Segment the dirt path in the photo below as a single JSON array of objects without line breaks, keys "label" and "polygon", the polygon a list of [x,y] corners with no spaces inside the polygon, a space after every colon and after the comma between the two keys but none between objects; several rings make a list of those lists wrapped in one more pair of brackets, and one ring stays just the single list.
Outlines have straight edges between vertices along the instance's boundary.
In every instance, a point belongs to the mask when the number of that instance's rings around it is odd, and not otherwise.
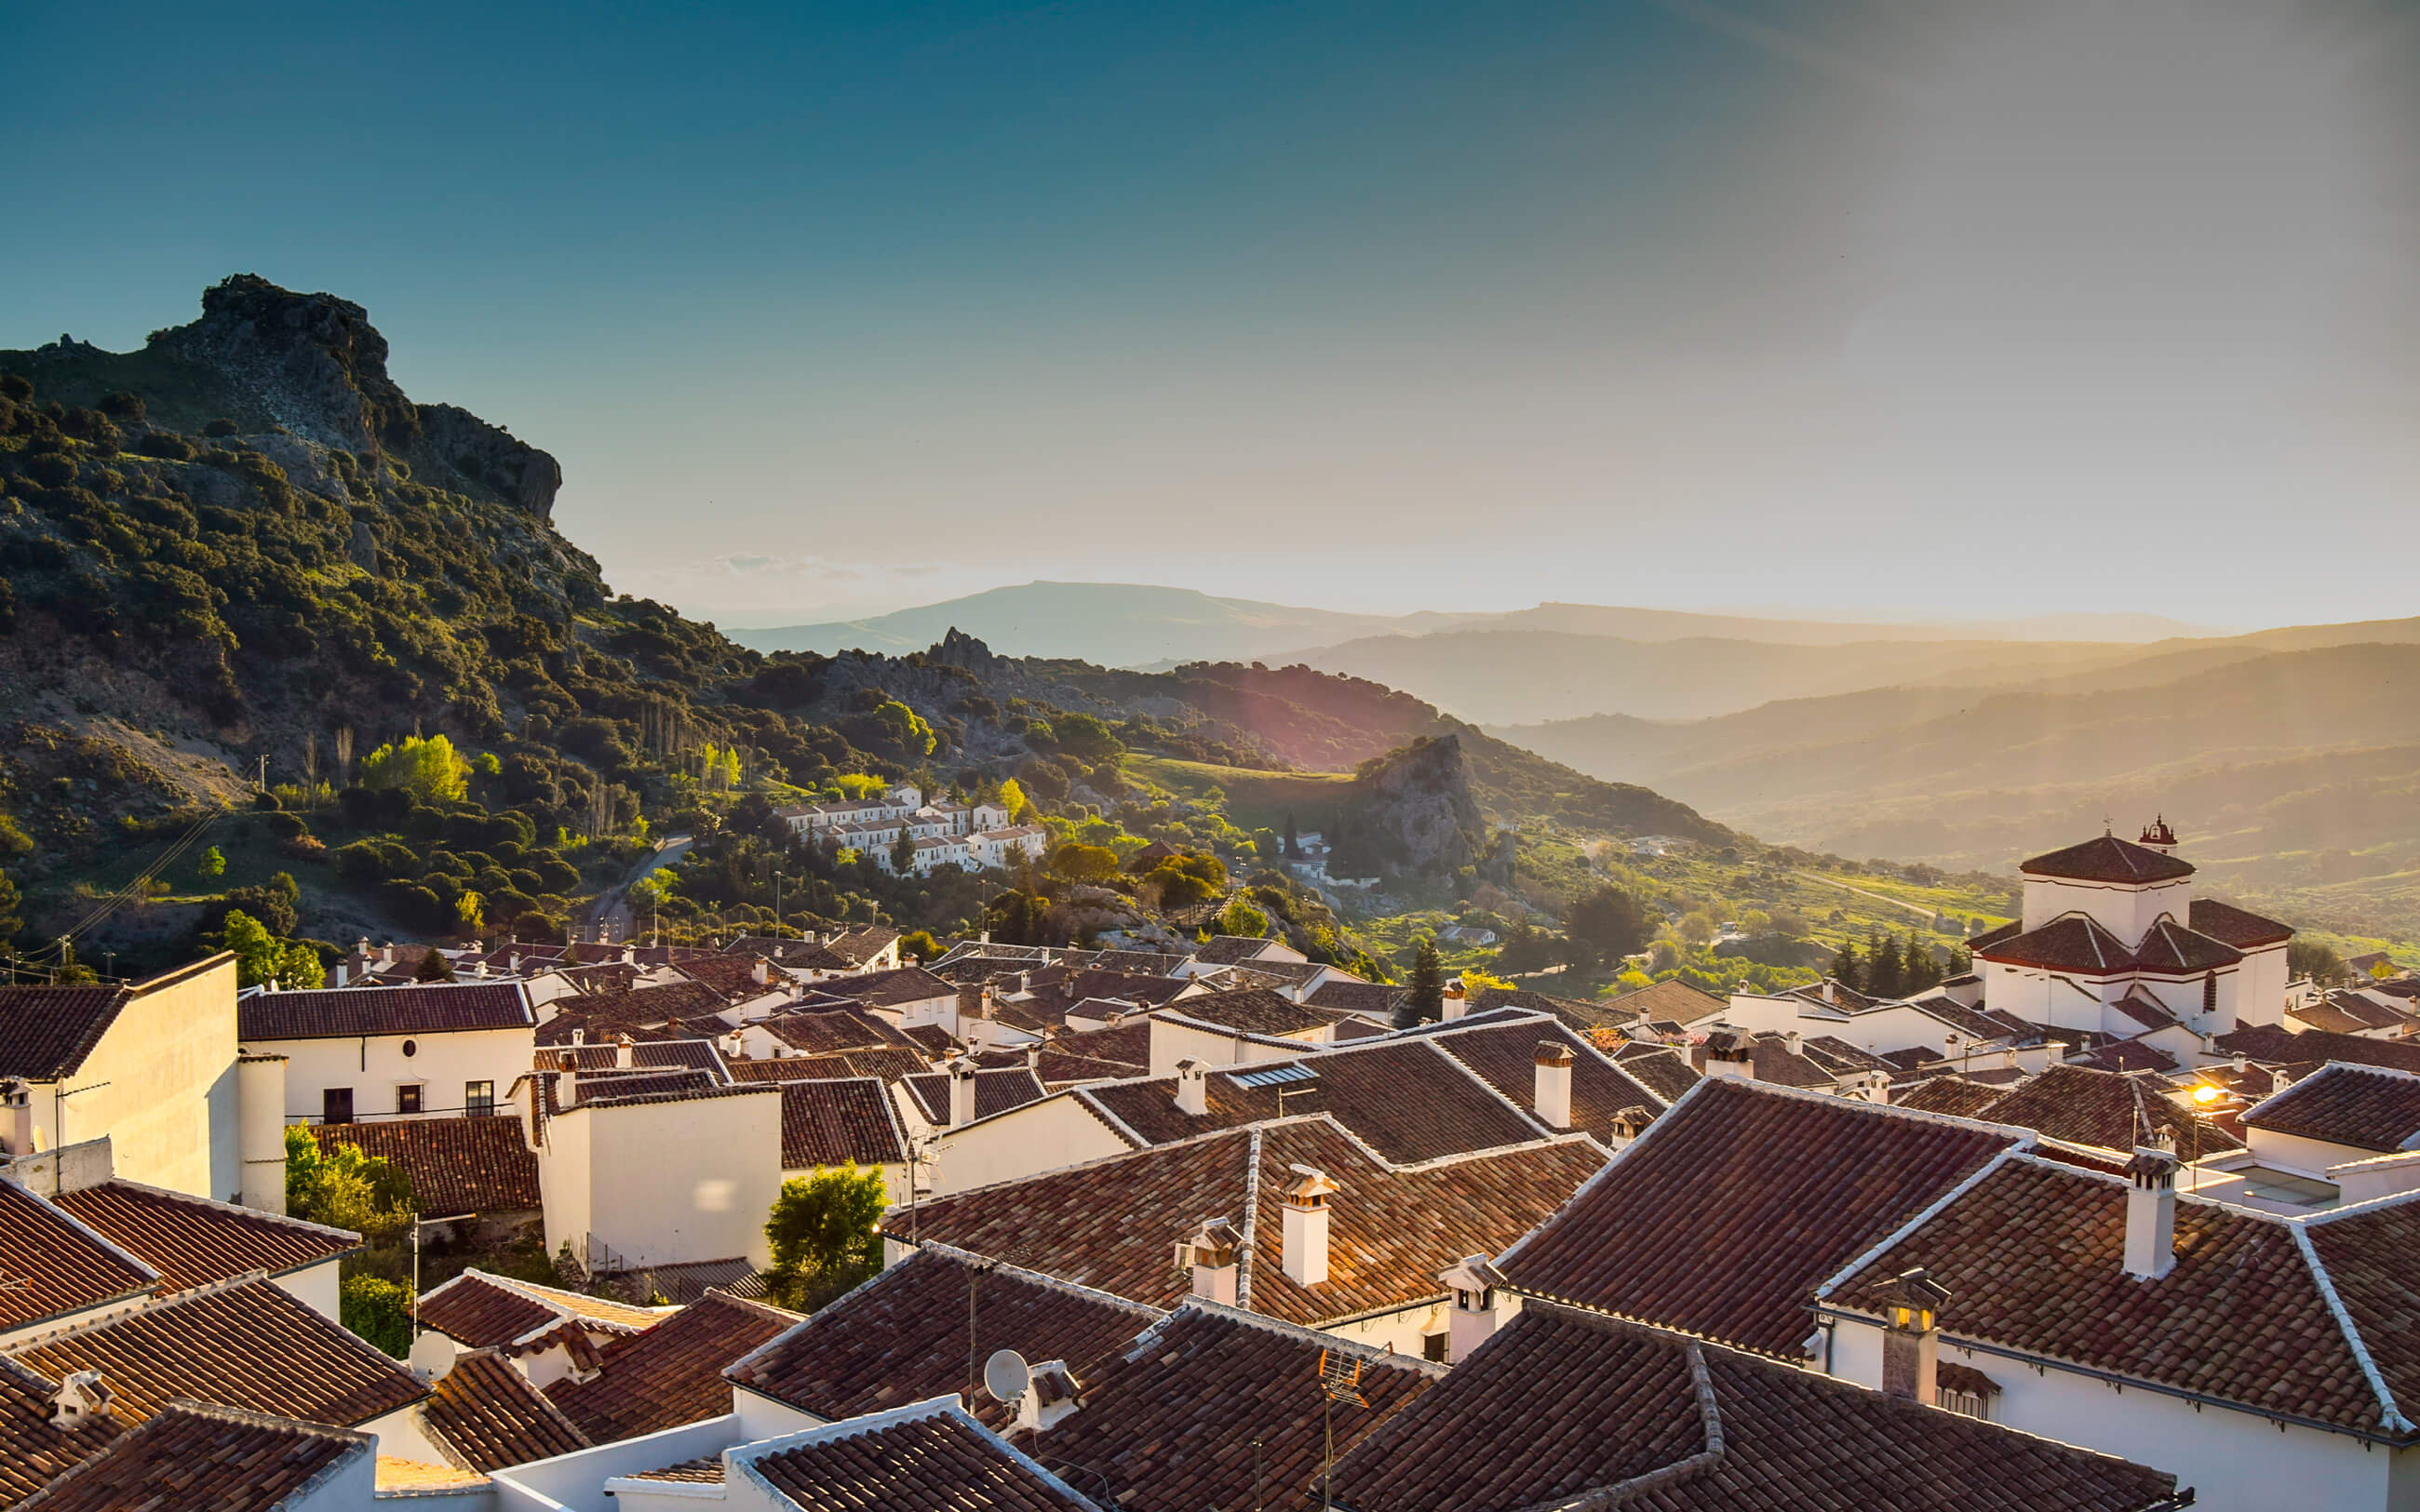
[{"label": "dirt path", "polygon": [[683,835],[661,840],[650,853],[641,858],[616,886],[602,894],[586,908],[573,929],[574,937],[600,943],[614,943],[629,938],[634,919],[626,899],[630,887],[655,870],[676,863],[691,846],[693,837]]},{"label": "dirt path", "polygon": [[1805,872],[1794,873],[1805,880],[1835,887],[1881,903],[1903,910],[1931,924],[1937,916],[1937,911],[1924,906],[1853,886],[1834,879]]}]

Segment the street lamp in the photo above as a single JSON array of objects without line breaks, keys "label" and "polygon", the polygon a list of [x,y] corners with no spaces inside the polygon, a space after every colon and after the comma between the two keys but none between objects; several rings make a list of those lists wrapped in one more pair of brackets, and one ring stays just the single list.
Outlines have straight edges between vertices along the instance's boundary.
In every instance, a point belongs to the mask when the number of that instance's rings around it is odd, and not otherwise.
[{"label": "street lamp", "polygon": [[2218,1087],[2207,1082],[2197,1084],[2191,1094],[2190,1124],[2193,1131],[2192,1152],[2186,1168],[2194,1174],[2187,1186],[2188,1191],[2197,1188],[2198,1132],[2204,1118],[2211,1112],[2224,1094]]}]

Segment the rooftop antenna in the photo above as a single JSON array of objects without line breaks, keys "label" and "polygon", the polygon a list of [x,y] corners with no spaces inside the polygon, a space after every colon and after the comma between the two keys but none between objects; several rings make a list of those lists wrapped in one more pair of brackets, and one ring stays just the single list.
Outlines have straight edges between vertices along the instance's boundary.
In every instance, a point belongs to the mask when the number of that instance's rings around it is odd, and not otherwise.
[{"label": "rooftop antenna", "polygon": [[1332,1508],[1333,1440],[1332,1411],[1334,1403],[1341,1399],[1364,1408],[1370,1405],[1357,1390],[1361,1362],[1357,1358],[1348,1358],[1333,1350],[1323,1349],[1319,1358],[1318,1372],[1323,1393],[1324,1451],[1322,1505]]}]

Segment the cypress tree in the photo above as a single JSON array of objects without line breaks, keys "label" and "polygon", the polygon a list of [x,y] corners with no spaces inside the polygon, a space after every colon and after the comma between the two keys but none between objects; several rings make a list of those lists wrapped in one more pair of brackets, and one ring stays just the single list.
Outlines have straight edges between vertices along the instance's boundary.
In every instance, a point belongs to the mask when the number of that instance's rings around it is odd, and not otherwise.
[{"label": "cypress tree", "polygon": [[1907,987],[1904,967],[1897,939],[1885,933],[1879,935],[1869,949],[1867,965],[1868,982],[1863,990],[1870,995],[1885,998],[1896,998],[1904,995]]},{"label": "cypress tree", "polygon": [[1864,968],[1854,942],[1844,940],[1836,952],[1827,969],[1827,975],[1839,983],[1855,990],[1861,990],[1864,980]]},{"label": "cypress tree", "polygon": [[1442,962],[1433,938],[1424,936],[1419,943],[1409,986],[1409,995],[1400,1018],[1400,1026],[1440,1021],[1442,1014],[1444,977]]}]

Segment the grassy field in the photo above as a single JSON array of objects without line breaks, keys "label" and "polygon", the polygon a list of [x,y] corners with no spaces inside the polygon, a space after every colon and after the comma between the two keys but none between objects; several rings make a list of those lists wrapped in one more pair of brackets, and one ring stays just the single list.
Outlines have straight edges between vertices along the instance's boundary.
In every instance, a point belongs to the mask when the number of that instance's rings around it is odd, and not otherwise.
[{"label": "grassy field", "polygon": [[1241,828],[1281,830],[1290,811],[1301,830],[1317,831],[1333,812],[1353,774],[1262,771],[1150,756],[1129,756],[1124,766],[1135,778],[1200,802],[1215,789],[1224,795],[1223,808],[1230,822]]}]

